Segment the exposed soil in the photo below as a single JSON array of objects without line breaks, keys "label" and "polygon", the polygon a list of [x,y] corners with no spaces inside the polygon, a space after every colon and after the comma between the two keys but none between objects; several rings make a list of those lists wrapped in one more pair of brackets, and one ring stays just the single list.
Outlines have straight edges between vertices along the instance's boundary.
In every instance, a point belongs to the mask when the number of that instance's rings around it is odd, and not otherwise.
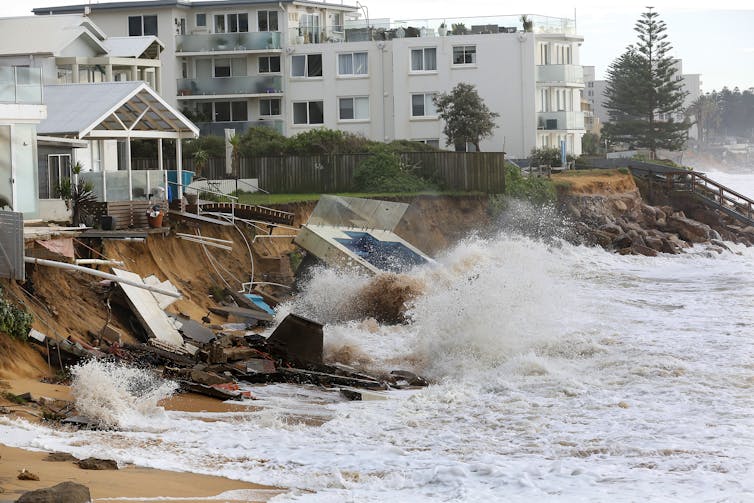
[{"label": "exposed soil", "polygon": [[[87,243],[107,258],[124,262],[123,268],[143,276],[154,275],[161,281],[169,280],[184,296],[168,308],[168,312],[183,314],[197,321],[208,315],[211,323],[222,323],[227,320],[208,312],[210,306],[218,305],[209,292],[224,288],[240,289],[241,283],[251,280],[252,268],[247,242],[254,256],[254,280],[291,284],[293,279],[290,254],[298,249],[289,238],[255,237],[249,230],[242,233],[234,227],[220,227],[209,224],[184,223],[175,226],[169,236],[151,235],[144,241],[114,240]],[[138,342],[130,325],[136,325],[129,310],[123,306],[117,288],[109,296],[112,313],[108,312],[106,301],[111,289],[94,276],[40,266],[28,266],[27,273],[29,280],[24,286],[6,282],[3,288],[11,291],[8,298],[23,306],[34,315],[34,328],[53,338],[70,338],[75,341],[92,344],[106,323],[120,332],[123,343]],[[405,202],[412,204],[395,232],[432,256],[457,242],[475,229],[481,228],[489,221],[486,196],[450,197],[421,196]],[[54,372],[48,365],[46,354],[29,344],[11,340],[0,334],[0,378],[51,376]],[[177,238],[175,232],[194,234],[233,241],[232,252],[208,247],[209,258],[200,244]],[[286,205],[279,208],[295,213],[295,226],[305,223],[314,207],[314,202]],[[291,230],[275,229],[273,235],[290,235]],[[285,295],[285,289],[272,289],[267,293]],[[100,270],[110,272],[110,267],[100,266]]]}]

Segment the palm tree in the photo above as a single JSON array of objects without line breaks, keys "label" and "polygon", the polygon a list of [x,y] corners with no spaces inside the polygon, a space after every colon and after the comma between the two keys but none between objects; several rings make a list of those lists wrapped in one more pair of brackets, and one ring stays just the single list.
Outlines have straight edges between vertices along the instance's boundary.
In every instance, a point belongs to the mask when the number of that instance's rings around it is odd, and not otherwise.
[{"label": "palm tree", "polygon": [[697,125],[700,147],[704,147],[708,144],[710,135],[714,132],[718,132],[721,122],[722,116],[722,112],[719,101],[716,95],[712,94],[700,95],[696,100],[695,99],[686,110],[686,116],[693,119],[693,123]]}]

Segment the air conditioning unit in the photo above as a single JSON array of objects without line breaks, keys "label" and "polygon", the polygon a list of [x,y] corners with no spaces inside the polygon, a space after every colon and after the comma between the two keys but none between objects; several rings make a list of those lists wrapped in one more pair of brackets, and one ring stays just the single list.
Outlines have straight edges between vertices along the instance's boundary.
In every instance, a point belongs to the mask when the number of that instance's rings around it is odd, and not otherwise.
[{"label": "air conditioning unit", "polygon": [[546,127],[544,127],[548,130],[554,130],[558,129],[557,124],[557,119],[547,119],[546,122]]}]

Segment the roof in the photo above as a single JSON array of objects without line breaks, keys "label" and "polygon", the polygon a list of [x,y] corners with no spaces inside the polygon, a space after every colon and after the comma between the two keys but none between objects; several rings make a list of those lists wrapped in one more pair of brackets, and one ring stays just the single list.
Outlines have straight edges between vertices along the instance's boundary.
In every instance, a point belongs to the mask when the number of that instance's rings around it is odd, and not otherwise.
[{"label": "roof", "polygon": [[120,9],[139,10],[151,8],[160,8],[169,7],[184,8],[223,7],[243,5],[276,4],[280,3],[287,4],[295,3],[299,4],[333,8],[344,10],[357,10],[359,7],[332,3],[308,1],[286,0],[277,1],[265,0],[229,0],[197,1],[192,2],[188,0],[134,0],[130,1],[120,1],[85,4],[76,4],[64,6],[39,7],[32,10],[35,15],[78,13],[83,13],[86,7],[92,10],[113,10]]},{"label": "roof", "polygon": [[[117,57],[129,57],[138,58],[145,57],[155,59],[159,59],[159,53],[164,48],[164,44],[154,36],[145,36],[133,37],[110,37],[104,40],[103,44],[110,56]],[[156,47],[152,46],[157,43]]]},{"label": "roof", "polygon": [[144,82],[128,81],[101,83],[53,85],[44,87],[45,104],[47,105],[47,118],[37,126],[37,133],[43,135],[58,135],[75,137],[80,139],[95,138],[187,138],[199,136],[199,129],[179,112],[168,104]]},{"label": "roof", "polygon": [[0,51],[3,55],[32,54],[49,54],[57,56],[67,47],[77,39],[81,37],[94,48],[103,53],[107,52],[100,42],[101,31],[88,19],[81,14],[50,17],[44,16],[32,16],[8,18],[0,18]]}]

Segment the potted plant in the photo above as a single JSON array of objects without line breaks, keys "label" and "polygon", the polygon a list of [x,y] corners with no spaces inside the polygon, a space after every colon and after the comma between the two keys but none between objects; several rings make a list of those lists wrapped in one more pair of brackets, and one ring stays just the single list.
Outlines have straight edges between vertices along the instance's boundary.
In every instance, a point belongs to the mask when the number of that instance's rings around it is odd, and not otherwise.
[{"label": "potted plant", "polygon": [[464,35],[468,33],[468,29],[465,25],[464,23],[454,23],[453,25],[452,23],[452,28],[451,33],[454,35]]},{"label": "potted plant", "polygon": [[529,15],[523,14],[525,15],[521,15],[520,20],[522,23],[523,31],[526,32],[532,32],[533,30],[533,20],[532,20],[527,16]]},{"label": "potted plant", "polygon": [[75,182],[70,178],[65,178],[60,181],[56,188],[57,195],[64,200],[66,207],[71,213],[73,226],[79,226],[81,221],[81,211],[84,206],[91,203],[96,202],[96,197],[93,191],[94,188],[91,182],[78,179],[78,175],[82,168],[81,164],[77,162],[71,169]]},{"label": "potted plant", "polygon": [[447,27],[445,21],[444,21],[439,25],[438,32],[439,36],[446,36],[447,34]]}]

